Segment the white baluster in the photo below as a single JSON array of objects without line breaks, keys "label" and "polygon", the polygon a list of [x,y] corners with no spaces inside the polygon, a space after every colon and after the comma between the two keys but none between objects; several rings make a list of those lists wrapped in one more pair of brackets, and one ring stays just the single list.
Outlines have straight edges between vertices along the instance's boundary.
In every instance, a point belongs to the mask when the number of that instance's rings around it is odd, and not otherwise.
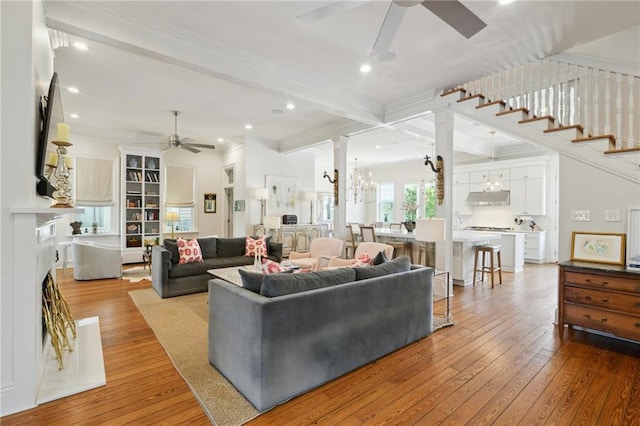
[{"label": "white baluster", "polygon": [[533,86],[534,88],[533,79],[533,71],[534,63],[530,63],[528,64],[529,70],[529,89],[527,93],[527,106],[532,116],[533,114],[534,109],[533,96]]},{"label": "white baluster", "polygon": [[507,105],[507,109],[511,109],[511,105],[509,96],[510,94],[509,85],[510,87],[510,70],[508,69],[506,70],[505,81],[505,100]]},{"label": "white baluster", "polygon": [[554,87],[553,95],[553,111],[552,116],[556,118],[557,125],[560,125],[560,101],[561,97],[560,80],[559,75],[560,77],[560,69],[561,67],[559,62],[556,62],[556,67]]},{"label": "white baluster", "polygon": [[563,103],[563,121],[566,125],[570,125],[570,83],[569,85],[570,77],[569,73],[570,69],[570,64],[566,63],[565,66],[565,76],[563,86],[563,92],[564,96]]},{"label": "white baluster", "polygon": [[[628,90],[629,94],[628,99],[628,114],[629,120],[628,128],[629,126],[627,141],[627,147],[631,147],[634,146],[634,131],[635,121],[637,119],[634,115],[634,89],[635,77],[632,75],[628,75]],[[635,144],[636,145],[640,145],[640,144]]]},{"label": "white baluster", "polygon": [[614,134],[616,137],[616,142],[617,148],[621,148],[623,140],[622,123],[622,113],[623,115],[622,106],[622,75],[618,73],[615,74],[616,90],[616,126],[614,130]]},{"label": "white baluster", "polygon": [[610,119],[611,101],[610,78],[610,71],[605,70],[605,104],[604,102],[605,111],[604,133],[607,134],[611,133]]},{"label": "white baluster", "polygon": [[583,124],[581,120],[582,94],[581,91],[582,87],[582,83],[581,78],[582,67],[576,65],[574,94],[573,98],[574,100],[573,117],[573,124]]},{"label": "white baluster", "polygon": [[593,73],[594,77],[593,82],[593,115],[594,119],[593,124],[593,135],[598,135],[602,132],[600,132],[599,112],[600,107],[599,102],[600,102],[599,97],[599,86],[600,82],[599,81],[600,70],[596,69],[593,69]]}]

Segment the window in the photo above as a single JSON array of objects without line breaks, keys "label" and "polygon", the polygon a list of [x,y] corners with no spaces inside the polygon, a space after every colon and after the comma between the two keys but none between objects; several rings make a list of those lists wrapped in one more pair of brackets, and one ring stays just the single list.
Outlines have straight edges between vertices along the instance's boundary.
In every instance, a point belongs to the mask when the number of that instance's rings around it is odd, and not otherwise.
[{"label": "window", "polygon": [[169,222],[164,224],[165,231],[171,232],[171,225],[175,231],[195,231],[194,217],[195,201],[194,191],[195,169],[190,167],[166,166],[165,204],[167,208],[165,213],[176,212],[180,220],[174,222],[173,225]]},{"label": "window", "polygon": [[390,222],[394,220],[393,211],[394,187],[394,183],[383,183],[378,185],[378,207],[377,220],[384,222]]},{"label": "window", "polygon": [[419,185],[416,183],[404,184],[404,195],[403,199],[404,219],[406,221],[415,221],[417,217],[418,197],[418,191]]},{"label": "window", "polygon": [[101,207],[77,205],[76,208],[82,208],[85,210],[83,214],[78,214],[76,220],[82,223],[81,228],[83,229],[83,233],[92,233],[92,227],[93,223],[97,223],[97,233],[108,233],[111,231],[112,223],[112,206],[107,206]]},{"label": "window", "polygon": [[164,226],[164,232],[171,232],[171,227],[173,226],[174,231],[191,231],[194,229],[193,220],[194,207],[168,207],[166,211],[167,213],[174,212],[178,214],[179,219],[172,224],[171,222],[166,222]]},{"label": "window", "polygon": [[436,199],[435,181],[430,181],[425,183],[424,192],[424,198],[425,202],[424,209],[424,217],[426,218],[435,217]]},{"label": "window", "polygon": [[332,221],[334,217],[334,206],[335,206],[333,193],[327,193],[318,193],[318,211],[316,216],[318,221],[325,222]]}]

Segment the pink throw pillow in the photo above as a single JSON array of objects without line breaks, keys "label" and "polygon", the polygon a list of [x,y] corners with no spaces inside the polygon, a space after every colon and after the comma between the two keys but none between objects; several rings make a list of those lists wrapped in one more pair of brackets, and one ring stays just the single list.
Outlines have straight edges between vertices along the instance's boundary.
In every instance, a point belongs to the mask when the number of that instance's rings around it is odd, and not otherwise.
[{"label": "pink throw pillow", "polygon": [[260,255],[264,257],[268,256],[266,237],[262,237],[257,239],[252,238],[254,237],[247,236],[245,246],[245,256],[255,256],[257,250]]},{"label": "pink throw pillow", "polygon": [[196,239],[190,240],[186,240],[182,238],[178,237],[177,240],[177,244],[179,255],[179,264],[182,264],[198,262],[203,262],[202,253],[199,244]]},{"label": "pink throw pillow", "polygon": [[262,262],[262,267],[263,273],[275,273],[286,272],[287,270],[286,268],[279,263],[273,261],[268,259],[263,259]]}]

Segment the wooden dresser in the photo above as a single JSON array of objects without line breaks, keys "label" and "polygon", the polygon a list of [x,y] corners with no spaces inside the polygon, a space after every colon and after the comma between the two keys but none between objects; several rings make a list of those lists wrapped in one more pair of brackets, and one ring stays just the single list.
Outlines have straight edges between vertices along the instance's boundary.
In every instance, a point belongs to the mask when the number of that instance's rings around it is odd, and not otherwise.
[{"label": "wooden dresser", "polygon": [[566,324],[579,326],[612,334],[616,336],[640,342],[640,271],[633,271],[621,266],[595,264],[591,263],[567,261],[559,264],[558,313],[558,325],[561,338]]}]

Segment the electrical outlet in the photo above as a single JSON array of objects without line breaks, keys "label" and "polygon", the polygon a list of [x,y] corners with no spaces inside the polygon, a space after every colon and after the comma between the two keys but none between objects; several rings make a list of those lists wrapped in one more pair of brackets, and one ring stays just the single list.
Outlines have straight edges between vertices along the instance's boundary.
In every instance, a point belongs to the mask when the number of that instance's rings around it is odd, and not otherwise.
[{"label": "electrical outlet", "polygon": [[590,211],[588,210],[573,210],[572,213],[572,221],[590,221]]},{"label": "electrical outlet", "polygon": [[605,221],[608,222],[620,222],[621,220],[620,210],[605,210]]}]

